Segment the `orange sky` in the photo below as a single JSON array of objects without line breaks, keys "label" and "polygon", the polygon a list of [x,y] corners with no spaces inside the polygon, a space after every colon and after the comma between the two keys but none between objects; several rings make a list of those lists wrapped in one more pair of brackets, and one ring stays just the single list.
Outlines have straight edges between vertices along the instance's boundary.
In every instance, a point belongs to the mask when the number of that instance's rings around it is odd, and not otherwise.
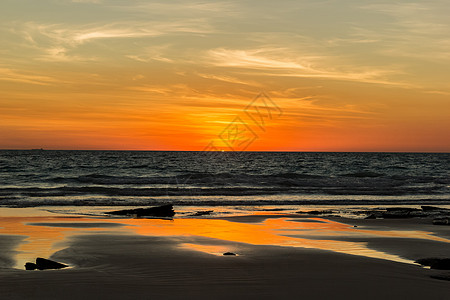
[{"label": "orange sky", "polygon": [[[218,150],[290,151],[450,151],[450,88],[447,83],[450,73],[449,6],[439,2],[388,3],[379,1],[362,4],[358,1],[325,4],[317,1],[284,1],[274,6],[273,1],[249,1],[238,3],[221,1],[197,2],[178,0],[172,2],[76,0],[58,1],[43,0],[37,5],[32,0],[4,0],[0,5],[0,149],[24,149],[35,148],[58,149],[179,150],[202,150],[212,142]],[[271,98],[275,115],[264,119],[264,126],[259,128],[244,110],[262,91]],[[223,137],[237,116],[241,119],[247,135],[254,135],[249,144],[238,138],[230,148]],[[264,111],[264,106],[260,103],[255,106]]]}]

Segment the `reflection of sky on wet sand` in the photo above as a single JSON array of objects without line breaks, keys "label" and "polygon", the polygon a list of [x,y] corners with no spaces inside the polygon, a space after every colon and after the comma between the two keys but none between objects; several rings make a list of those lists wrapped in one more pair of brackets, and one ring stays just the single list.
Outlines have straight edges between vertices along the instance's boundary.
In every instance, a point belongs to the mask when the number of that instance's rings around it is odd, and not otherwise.
[{"label": "reflection of sky on wet sand", "polygon": [[[278,219],[268,219],[260,223],[237,223],[224,220],[204,219],[179,219],[169,222],[162,220],[127,220],[128,224],[136,225],[134,229],[138,234],[152,236],[168,236],[191,235],[256,245],[273,245],[328,250],[336,252],[390,260],[399,262],[412,263],[412,261],[398,256],[367,248],[367,243],[333,240],[331,236],[352,236],[359,235],[369,237],[394,237],[415,238],[446,242],[450,242],[450,240],[437,237],[423,231],[391,231],[361,230],[345,224],[318,218],[304,220],[309,222],[293,222],[288,218],[280,218]],[[308,235],[313,235],[315,239],[308,239]],[[324,239],[318,239],[319,235],[324,235]],[[314,220],[319,222],[310,222]]]},{"label": "reflection of sky on wet sand", "polygon": [[[301,219],[282,218],[268,219],[258,223],[240,223],[217,219],[179,219],[171,220],[149,219],[101,219],[40,217],[30,218],[12,217],[10,218],[0,218],[0,234],[9,234],[27,236],[26,240],[16,249],[18,253],[15,258],[17,262],[17,267],[21,268],[26,261],[33,261],[37,257],[49,258],[53,253],[67,247],[67,237],[80,234],[100,234],[106,232],[110,233],[127,234],[133,233],[146,236],[191,236],[211,238],[219,240],[257,245],[270,245],[318,249],[407,263],[413,262],[398,256],[368,248],[367,243],[337,240],[337,238],[350,237],[372,238],[379,237],[411,238],[445,242],[450,242],[450,240],[434,236],[430,233],[422,231],[404,231],[366,230],[337,222],[319,218]],[[218,255],[233,249],[225,245],[207,245],[196,242],[180,244],[182,248]]]},{"label": "reflection of sky on wet sand", "polygon": [[[98,232],[108,230],[110,233],[110,226],[104,227],[100,227],[99,223],[104,221],[102,219],[97,222],[88,219],[74,218],[38,217],[8,217],[6,218],[0,218],[0,234],[19,235],[28,237],[15,249],[17,253],[15,257],[16,263],[16,268],[23,269],[26,262],[34,262],[37,257],[49,258],[54,253],[67,247],[67,238],[75,234]],[[91,226],[89,226],[92,222],[96,222]]]}]

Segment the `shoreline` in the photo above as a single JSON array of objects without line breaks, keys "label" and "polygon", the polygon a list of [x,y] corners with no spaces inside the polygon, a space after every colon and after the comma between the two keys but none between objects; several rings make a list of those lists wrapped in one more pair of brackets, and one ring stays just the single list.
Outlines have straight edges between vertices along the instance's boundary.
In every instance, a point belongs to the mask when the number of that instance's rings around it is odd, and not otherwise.
[{"label": "shoreline", "polygon": [[[104,298],[157,297],[165,299],[193,298],[210,299],[211,295],[218,299],[233,297],[240,299],[270,299],[295,295],[308,298],[325,299],[343,297],[353,299],[363,297],[368,299],[405,297],[416,299],[432,296],[443,297],[450,292],[450,281],[434,279],[430,276],[449,277],[450,271],[429,270],[413,263],[416,259],[447,255],[450,243],[450,231],[448,226],[435,226],[422,219],[371,220],[291,215],[275,213],[217,218],[176,218],[172,220],[103,218],[60,216],[49,213],[45,216],[0,217],[1,250],[0,287],[7,299],[57,299]],[[33,256],[47,253],[47,258],[71,265],[70,269],[39,271],[28,271],[12,268],[11,260],[27,250]],[[228,251],[238,254],[232,257],[222,256]]]}]

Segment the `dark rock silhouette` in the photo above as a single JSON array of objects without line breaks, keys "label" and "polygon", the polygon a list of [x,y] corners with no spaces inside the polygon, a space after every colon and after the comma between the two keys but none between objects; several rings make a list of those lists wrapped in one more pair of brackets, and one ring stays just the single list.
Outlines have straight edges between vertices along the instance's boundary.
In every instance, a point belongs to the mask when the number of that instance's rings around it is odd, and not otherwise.
[{"label": "dark rock silhouette", "polygon": [[312,211],[301,211],[295,212],[301,214],[317,215],[330,214],[334,213],[333,211],[329,210],[325,210],[319,211],[316,210]]},{"label": "dark rock silhouette", "polygon": [[435,211],[450,211],[449,209],[437,207],[431,206],[421,206],[421,207],[424,212]]},{"label": "dark rock silhouette", "polygon": [[37,269],[41,270],[52,269],[59,269],[68,267],[67,265],[54,261],[38,257],[37,259],[36,257],[36,263]]},{"label": "dark rock silhouette", "polygon": [[402,207],[389,207],[385,209],[387,210],[385,211],[392,212],[408,212],[419,211],[421,210],[416,208]]},{"label": "dark rock silhouette", "polygon": [[368,215],[364,218],[367,219],[376,219],[377,218],[376,214],[373,213]]},{"label": "dark rock silhouette", "polygon": [[419,259],[415,262],[424,266],[428,266],[432,269],[445,270],[450,270],[450,258],[422,258],[424,259]]},{"label": "dark rock silhouette", "polygon": [[445,219],[449,219],[450,215],[450,210],[448,209],[430,206],[421,206],[421,209],[405,207],[390,207],[383,209],[361,211],[357,214],[367,214],[366,219],[374,219],[378,218],[387,219],[392,219],[415,218],[431,218],[440,219],[444,218],[443,221],[436,220],[435,224],[440,225],[445,225],[447,224]]},{"label": "dark rock silhouette", "polygon": [[382,218],[387,219],[400,219],[411,218],[415,217],[414,215],[409,212],[411,211],[394,211],[392,212],[383,213],[382,215]]},{"label": "dark rock silhouette", "polygon": [[222,254],[225,256],[236,256],[236,254],[231,252],[227,252]]},{"label": "dark rock silhouette", "polygon": [[209,210],[211,211],[199,211],[188,216],[198,216],[211,215],[213,212],[213,210]]},{"label": "dark rock silhouette", "polygon": [[432,206],[421,206],[421,207],[424,212],[432,211],[441,210],[440,208]]},{"label": "dark rock silhouette", "polygon": [[56,269],[60,269],[68,267],[67,265],[54,261],[51,260],[38,257],[37,259],[36,257],[36,263],[31,263],[29,262],[25,264],[25,269],[28,270],[37,270],[35,269],[41,270]]},{"label": "dark rock silhouette", "polygon": [[37,268],[36,264],[34,263],[27,262],[25,265],[25,269],[28,270],[36,270]]},{"label": "dark rock silhouette", "polygon": [[156,207],[142,208],[123,210],[108,212],[105,213],[107,214],[114,215],[127,216],[131,216],[142,217],[146,216],[163,217],[172,217],[176,214],[175,213],[171,204],[167,205],[165,205]]}]

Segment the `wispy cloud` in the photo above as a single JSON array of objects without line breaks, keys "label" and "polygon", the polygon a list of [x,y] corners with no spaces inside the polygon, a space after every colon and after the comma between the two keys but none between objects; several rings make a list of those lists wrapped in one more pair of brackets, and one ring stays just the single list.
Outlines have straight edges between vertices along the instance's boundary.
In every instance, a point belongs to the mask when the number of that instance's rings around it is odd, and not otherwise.
[{"label": "wispy cloud", "polygon": [[211,28],[200,20],[186,20],[178,22],[120,22],[105,24],[94,24],[73,26],[69,26],[65,24],[41,24],[33,22],[26,23],[21,31],[27,39],[36,43],[37,39],[34,37],[46,37],[55,42],[74,46],[80,44],[99,39],[132,38],[153,37],[173,33],[207,33],[211,31]]},{"label": "wispy cloud", "polygon": [[[215,66],[235,68],[251,70],[259,70],[250,74],[255,75],[260,75],[284,77],[326,78],[331,79],[391,85],[403,86],[407,84],[388,80],[387,75],[402,73],[398,70],[377,68],[372,67],[364,69],[360,67],[359,70],[351,66],[338,66],[336,61],[332,62],[333,58],[328,56],[294,56],[291,50],[282,48],[275,48],[251,50],[238,50],[221,48],[208,51],[207,56],[211,64]],[[328,66],[336,66],[332,68]]]},{"label": "wispy cloud", "polygon": [[450,96],[450,92],[444,91],[432,90],[430,91],[426,91],[426,93],[431,94],[433,94],[445,96]]},{"label": "wispy cloud", "polygon": [[224,75],[209,74],[201,73],[197,73],[197,75],[203,78],[207,79],[211,79],[229,83],[246,85],[258,87],[261,87],[261,84],[254,81],[246,80],[235,77]]},{"label": "wispy cloud", "polygon": [[259,69],[259,68],[266,69],[296,69],[309,70],[309,68],[302,64],[294,61],[274,59],[266,55],[269,53],[277,52],[279,53],[283,52],[287,49],[269,49],[247,50],[222,49],[213,49],[208,52],[209,57],[216,66],[250,68]]},{"label": "wispy cloud", "polygon": [[141,62],[145,62],[145,63],[153,61],[158,61],[162,62],[171,63],[174,61],[163,54],[163,53],[167,53],[168,51],[171,47],[171,45],[160,45],[158,46],[146,47],[145,49],[141,50],[139,54],[131,55],[127,55],[128,58]]},{"label": "wispy cloud", "polygon": [[[85,56],[77,55],[73,53],[78,47],[95,41],[119,39],[141,39],[150,38],[173,34],[205,34],[211,32],[210,26],[200,20],[183,20],[178,22],[120,22],[105,24],[74,25],[70,26],[63,24],[41,24],[33,22],[28,22],[21,25],[17,25],[14,31],[21,35],[28,45],[42,52],[39,59],[44,60],[54,59],[56,61],[67,61],[92,60],[95,58]],[[149,60],[153,53],[150,52],[145,56],[130,54],[130,58],[142,61]],[[153,59],[164,61],[169,61],[167,59],[153,55]]]},{"label": "wispy cloud", "polygon": [[22,72],[8,68],[4,68],[0,67],[0,80],[5,81],[24,83],[39,85],[48,85],[61,81],[52,77],[40,75],[31,74]]},{"label": "wispy cloud", "polygon": [[59,46],[55,46],[57,47],[48,48],[41,50],[44,52],[39,56],[38,60],[52,62],[67,62],[90,61],[94,61],[97,60],[93,57],[87,56],[82,56],[68,53],[70,52],[68,48],[66,48]]},{"label": "wispy cloud", "polygon": [[450,60],[450,40],[449,36],[450,28],[450,23],[448,22],[449,6],[443,1],[429,1],[431,2],[415,3],[398,2],[386,3],[374,3],[361,6],[361,10],[375,12],[390,17],[387,22],[375,29],[366,28],[356,25],[354,29],[354,36],[363,37],[370,40],[378,40],[379,52],[386,55],[402,57],[418,58],[431,61]]}]

